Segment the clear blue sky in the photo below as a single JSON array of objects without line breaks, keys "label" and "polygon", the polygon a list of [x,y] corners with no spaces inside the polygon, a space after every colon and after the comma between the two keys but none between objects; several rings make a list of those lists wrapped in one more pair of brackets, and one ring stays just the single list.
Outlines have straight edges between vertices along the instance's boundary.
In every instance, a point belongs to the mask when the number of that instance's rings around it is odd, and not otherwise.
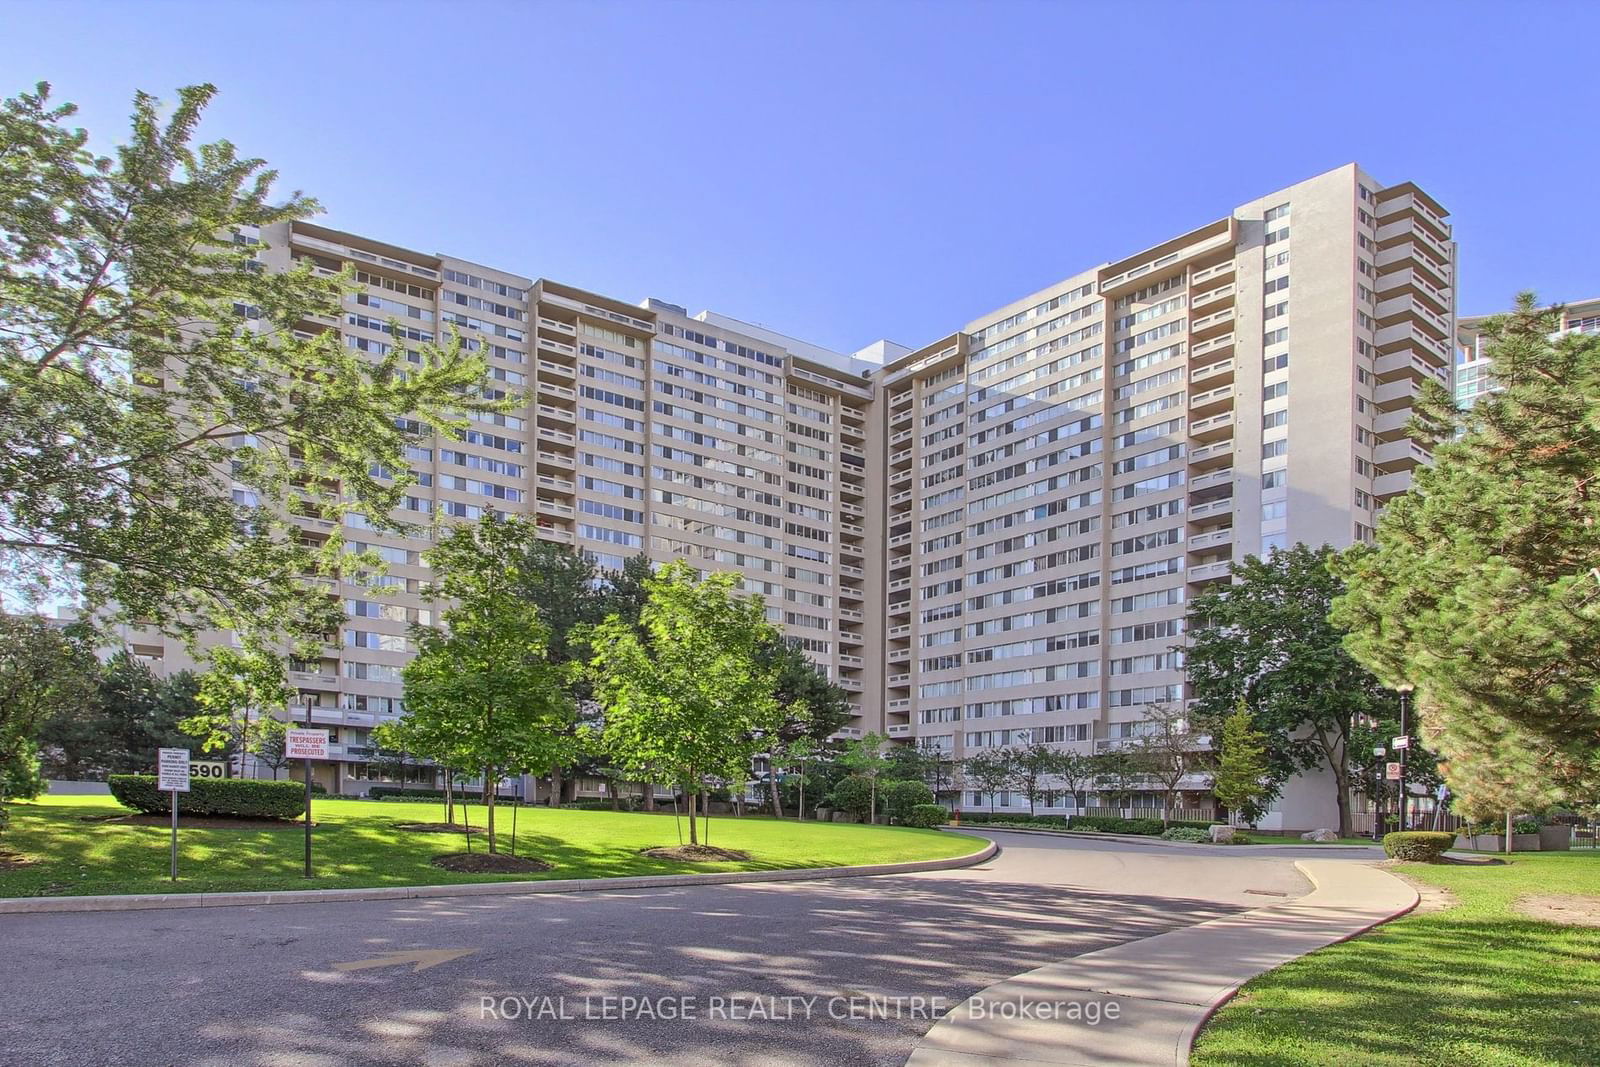
[{"label": "clear blue sky", "polygon": [[1039,287],[1220,216],[1233,205],[1354,159],[1383,181],[1417,180],[1451,209],[1462,250],[1461,313],[1500,309],[1524,286],[1553,301],[1599,295],[1595,52],[1600,5],[1544,3],[909,2],[559,3],[20,2],[0,0],[5,96],[48,78],[100,141],[122,128],[135,87],[170,96],[174,86],[210,80],[222,90],[204,129],[268,160],[327,207],[323,223],[638,300],[648,295],[733,314],[845,351],[883,337],[918,346]]}]

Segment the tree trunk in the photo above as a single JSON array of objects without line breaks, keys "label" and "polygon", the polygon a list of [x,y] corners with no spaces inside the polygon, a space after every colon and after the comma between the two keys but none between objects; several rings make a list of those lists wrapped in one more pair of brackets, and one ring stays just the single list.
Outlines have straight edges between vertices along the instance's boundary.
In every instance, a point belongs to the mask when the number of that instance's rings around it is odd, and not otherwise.
[{"label": "tree trunk", "polygon": [[497,853],[497,847],[495,833],[495,819],[496,781],[494,777],[494,768],[485,766],[483,784],[483,794],[485,806],[485,821],[487,845],[487,851],[491,854]]},{"label": "tree trunk", "polygon": [[642,806],[645,811],[652,812],[656,811],[656,804],[655,789],[653,783],[642,783]]},{"label": "tree trunk", "polygon": [[1337,793],[1336,797],[1339,823],[1338,831],[1341,838],[1352,837],[1352,823],[1349,792],[1350,784],[1348,769],[1343,758],[1333,763],[1333,769]]},{"label": "tree trunk", "polygon": [[1512,812],[1508,811],[1505,816],[1504,839],[1504,852],[1508,854],[1514,852],[1513,831],[1513,816]]},{"label": "tree trunk", "polygon": [[685,801],[688,815],[689,829],[689,841],[692,846],[698,843],[698,836],[696,816],[696,801],[697,791],[692,788],[685,788]]},{"label": "tree trunk", "polygon": [[453,772],[447,767],[444,774],[444,789],[446,812],[446,822],[454,826],[455,818],[453,783]]},{"label": "tree trunk", "polygon": [[876,824],[876,775],[869,779],[870,783],[869,820],[870,824]]},{"label": "tree trunk", "polygon": [[774,816],[780,820],[784,817],[777,773],[775,763],[769,759],[769,766],[768,773],[772,807]]},{"label": "tree trunk", "polygon": [[618,781],[607,779],[606,786],[610,795],[610,806],[612,811],[620,811],[620,793]]},{"label": "tree trunk", "polygon": [[558,766],[553,768],[550,775],[551,785],[550,806],[555,807],[561,803],[563,787],[562,769]]},{"label": "tree trunk", "polygon": [[702,816],[705,821],[703,838],[705,838],[705,842],[709,844],[709,792],[702,782],[699,793],[699,803],[703,814]]}]

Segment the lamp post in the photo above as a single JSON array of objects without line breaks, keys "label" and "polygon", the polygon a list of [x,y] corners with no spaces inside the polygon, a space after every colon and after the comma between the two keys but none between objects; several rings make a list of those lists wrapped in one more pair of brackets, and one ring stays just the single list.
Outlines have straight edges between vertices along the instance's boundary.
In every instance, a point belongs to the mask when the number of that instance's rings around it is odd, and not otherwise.
[{"label": "lamp post", "polygon": [[1373,790],[1372,804],[1373,808],[1373,838],[1375,842],[1381,842],[1383,835],[1383,814],[1382,809],[1385,790],[1384,781],[1382,774],[1382,763],[1388,752],[1387,746],[1378,745],[1373,748],[1373,754],[1377,761],[1375,772],[1375,786]]},{"label": "lamp post", "polygon": [[1400,697],[1400,736],[1406,739],[1406,747],[1400,749],[1399,756],[1400,767],[1398,804],[1399,830],[1403,833],[1407,828],[1407,799],[1406,764],[1409,747],[1409,739],[1407,718],[1408,698],[1414,687],[1410,682],[1402,682],[1395,687]]}]

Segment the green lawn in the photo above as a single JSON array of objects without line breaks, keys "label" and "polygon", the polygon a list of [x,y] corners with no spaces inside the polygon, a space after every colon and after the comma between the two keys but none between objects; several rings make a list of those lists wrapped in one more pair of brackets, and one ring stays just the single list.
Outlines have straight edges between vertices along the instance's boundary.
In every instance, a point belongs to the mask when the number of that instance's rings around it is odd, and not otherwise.
[{"label": "green lawn", "polygon": [[[302,878],[303,829],[180,829],[180,881],[168,880],[169,828],[84,821],[84,817],[125,811],[110,797],[46,797],[37,802],[11,804],[11,828],[0,835],[0,853],[15,853],[33,862],[9,869],[0,862],[0,897],[361,887],[861,865],[959,856],[978,851],[986,843],[976,838],[921,829],[713,816],[709,843],[750,853],[749,862],[683,863],[639,856],[639,849],[679,843],[673,816],[524,808],[517,813],[517,854],[553,864],[547,872],[509,875],[451,873],[430,865],[433,856],[465,849],[461,835],[399,831],[395,822],[443,822],[443,803],[319,799],[314,803],[316,879]],[[510,848],[511,809],[500,807],[496,818],[502,852]],[[482,822],[483,808],[472,806],[472,825]],[[473,849],[482,849],[482,836],[474,834]]]},{"label": "green lawn", "polygon": [[1412,1065],[1520,1067],[1600,1064],[1600,927],[1558,925],[1526,918],[1511,908],[1524,895],[1580,895],[1600,905],[1600,855],[1589,852],[1522,854],[1503,866],[1402,864],[1397,870],[1417,880],[1448,889],[1459,902],[1446,910],[1413,915],[1286,965],[1247,984],[1202,1033],[1191,1061],[1198,1067],[1252,1067],[1360,1064],[1369,1067]]}]

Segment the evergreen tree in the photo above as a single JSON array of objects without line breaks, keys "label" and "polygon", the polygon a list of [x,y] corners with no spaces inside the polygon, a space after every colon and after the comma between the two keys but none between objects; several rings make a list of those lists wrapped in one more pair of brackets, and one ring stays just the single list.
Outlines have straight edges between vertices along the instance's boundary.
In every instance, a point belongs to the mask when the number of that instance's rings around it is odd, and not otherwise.
[{"label": "evergreen tree", "polygon": [[[1360,659],[1387,678],[1417,685],[1425,733],[1448,763],[1447,779],[1458,796],[1481,791],[1468,774],[1485,774],[1485,783],[1516,779],[1511,766],[1527,763],[1543,780],[1563,787],[1573,803],[1591,803],[1600,793],[1600,505],[1600,334],[1571,333],[1552,338],[1561,325],[1561,309],[1540,310],[1531,294],[1522,294],[1512,312],[1486,320],[1482,330],[1499,392],[1482,396],[1470,410],[1458,411],[1443,386],[1426,385],[1412,432],[1434,444],[1434,464],[1416,469],[1412,491],[1390,503],[1377,527],[1376,548],[1352,551],[1338,568],[1350,587],[1335,615],[1351,632],[1351,648]],[[1520,742],[1515,754],[1500,742],[1509,736]]]},{"label": "evergreen tree", "polygon": [[1266,753],[1267,737],[1254,728],[1251,713],[1241,697],[1233,711],[1223,720],[1213,781],[1212,790],[1218,802],[1250,826],[1258,821],[1271,794],[1271,788],[1266,783],[1270,773]]}]

